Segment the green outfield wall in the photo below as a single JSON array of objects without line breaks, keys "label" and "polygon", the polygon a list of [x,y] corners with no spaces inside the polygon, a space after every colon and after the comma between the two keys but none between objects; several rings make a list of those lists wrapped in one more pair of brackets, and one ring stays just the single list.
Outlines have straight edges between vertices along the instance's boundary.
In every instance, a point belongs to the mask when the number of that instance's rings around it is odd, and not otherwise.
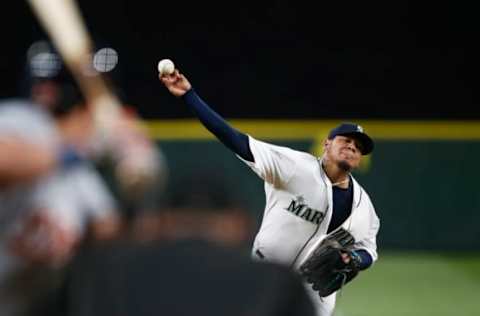
[{"label": "green outfield wall", "polygon": [[[354,175],[366,189],[375,205],[382,224],[379,236],[379,246],[394,249],[480,250],[480,205],[478,157],[480,153],[480,124],[476,122],[370,122],[360,122],[376,141],[376,151],[366,158],[361,168]],[[264,207],[263,182],[232,153],[217,141],[196,122],[188,121],[149,122],[148,126],[166,155],[170,171],[166,199],[180,199],[190,194],[214,196],[221,203],[233,203],[243,207],[259,221]],[[321,141],[336,121],[298,121],[294,123],[274,121],[233,121],[234,126],[263,140],[321,155]]]}]

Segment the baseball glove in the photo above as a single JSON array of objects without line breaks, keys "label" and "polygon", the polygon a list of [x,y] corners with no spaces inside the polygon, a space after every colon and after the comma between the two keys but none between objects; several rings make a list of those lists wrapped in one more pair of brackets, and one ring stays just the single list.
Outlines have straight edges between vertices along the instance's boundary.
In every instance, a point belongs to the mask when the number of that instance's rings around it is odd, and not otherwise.
[{"label": "baseball glove", "polygon": [[324,239],[317,246],[300,266],[299,271],[308,283],[312,284],[312,288],[319,293],[320,297],[326,297],[342,287],[356,276],[360,269],[361,258],[353,251],[354,237],[347,231],[342,228],[330,234]]}]

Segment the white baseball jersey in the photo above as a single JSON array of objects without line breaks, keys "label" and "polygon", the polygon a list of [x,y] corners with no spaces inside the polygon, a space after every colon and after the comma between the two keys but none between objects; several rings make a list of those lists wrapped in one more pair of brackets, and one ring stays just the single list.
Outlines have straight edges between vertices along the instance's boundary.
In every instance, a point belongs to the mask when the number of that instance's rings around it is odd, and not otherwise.
[{"label": "white baseball jersey", "polygon": [[85,162],[80,165],[71,167],[65,170],[57,170],[43,180],[32,197],[35,208],[43,210],[58,223],[67,229],[74,232],[80,236],[84,234],[86,228],[89,222],[93,220],[101,220],[115,215],[114,211],[117,207],[115,200],[102,179],[93,166]]},{"label": "white baseball jersey", "polygon": [[[296,267],[301,258],[311,249],[313,245],[325,236],[332,216],[332,184],[324,172],[321,164],[321,160],[311,154],[259,141],[249,136],[250,146],[255,162],[243,161],[265,181],[266,204],[260,229],[255,238],[252,253],[254,257],[289,266]],[[377,260],[376,237],[379,227],[379,220],[368,194],[353,178],[353,202],[351,215],[341,226],[348,230],[356,239],[356,249],[364,249],[371,255],[373,260]]]},{"label": "white baseball jersey", "polygon": [[[60,137],[52,118],[39,108],[23,100],[12,99],[4,101],[0,103],[0,141],[3,139],[9,139],[13,137],[54,150],[59,145]],[[40,179],[31,183],[18,185],[7,188],[0,191],[0,237],[8,233],[9,229],[13,223],[27,212],[33,208],[35,192],[43,180]]]}]

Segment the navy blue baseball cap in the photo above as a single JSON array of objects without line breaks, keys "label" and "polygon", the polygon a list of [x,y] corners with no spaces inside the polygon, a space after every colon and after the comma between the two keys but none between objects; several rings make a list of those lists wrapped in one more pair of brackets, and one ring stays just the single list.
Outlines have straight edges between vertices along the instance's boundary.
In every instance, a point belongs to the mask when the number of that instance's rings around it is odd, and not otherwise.
[{"label": "navy blue baseball cap", "polygon": [[361,150],[362,155],[368,155],[373,151],[374,147],[374,143],[372,139],[366,134],[361,126],[357,124],[351,123],[343,123],[331,130],[328,136],[328,139],[332,139],[336,136],[340,135],[345,136],[350,136],[355,138],[359,140],[361,145],[360,152]]}]

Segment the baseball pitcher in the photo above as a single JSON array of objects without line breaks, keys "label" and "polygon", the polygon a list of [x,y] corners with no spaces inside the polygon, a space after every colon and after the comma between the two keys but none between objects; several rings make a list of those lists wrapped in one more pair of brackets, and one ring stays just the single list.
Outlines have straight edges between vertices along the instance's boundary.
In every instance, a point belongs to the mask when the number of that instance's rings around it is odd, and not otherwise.
[{"label": "baseball pitcher", "polygon": [[344,123],[333,129],[324,143],[324,155],[318,158],[306,153],[262,142],[233,128],[207,105],[197,94],[185,76],[176,70],[171,74],[160,74],[159,79],[174,96],[180,97],[197,116],[204,126],[253,170],[265,183],[266,204],[260,229],[254,241],[252,256],[256,259],[287,265],[302,275],[315,304],[318,315],[329,316],[333,313],[337,291],[356,276],[359,272],[368,268],[377,258],[376,236],[380,225],[373,205],[367,193],[353,177],[350,172],[359,166],[362,156],[372,152],[374,145],[373,141],[363,130],[361,126],[350,123]]}]

